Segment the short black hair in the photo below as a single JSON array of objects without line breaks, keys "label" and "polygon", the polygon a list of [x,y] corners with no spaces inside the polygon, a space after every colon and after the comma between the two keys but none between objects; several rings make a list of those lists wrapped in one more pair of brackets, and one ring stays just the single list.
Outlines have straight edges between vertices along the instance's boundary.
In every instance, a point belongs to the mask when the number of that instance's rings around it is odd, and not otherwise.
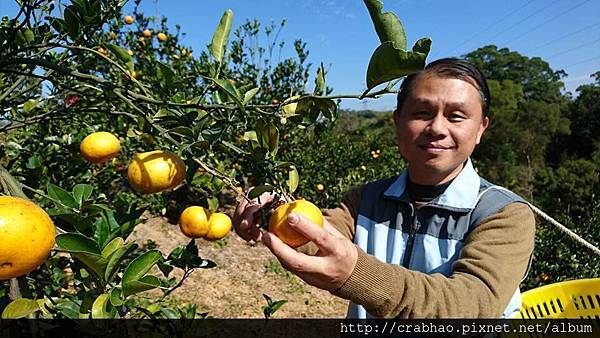
[{"label": "short black hair", "polygon": [[410,75],[405,78],[400,86],[400,90],[397,96],[397,112],[401,111],[402,106],[412,89],[414,81],[421,75],[430,74],[441,77],[454,78],[469,82],[477,88],[481,97],[483,116],[486,117],[489,115],[489,107],[491,102],[491,98],[486,78],[480,70],[473,64],[463,59],[455,58],[443,58],[430,63],[422,70],[416,73]]}]

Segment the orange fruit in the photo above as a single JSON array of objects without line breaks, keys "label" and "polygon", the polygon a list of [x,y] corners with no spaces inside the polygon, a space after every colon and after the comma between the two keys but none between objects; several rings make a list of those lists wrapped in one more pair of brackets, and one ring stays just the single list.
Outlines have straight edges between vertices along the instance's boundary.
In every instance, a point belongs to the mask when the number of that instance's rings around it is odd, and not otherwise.
[{"label": "orange fruit", "polygon": [[117,156],[120,150],[120,141],[116,136],[108,132],[101,131],[99,132],[95,132],[85,137],[83,141],[80,144],[80,151],[82,155],[88,162],[95,163],[102,163]]},{"label": "orange fruit", "polygon": [[143,37],[150,38],[152,36],[152,32],[148,29],[147,29],[143,31]]},{"label": "orange fruit", "polygon": [[323,227],[324,223],[323,216],[320,209],[315,205],[308,201],[300,199],[280,206],[274,211],[269,220],[269,231],[277,236],[285,243],[291,247],[296,248],[305,244],[310,241],[307,238],[290,227],[287,221],[288,215],[293,212],[300,214],[319,226]]},{"label": "orange fruit", "polygon": [[205,236],[209,231],[208,213],[203,207],[199,206],[190,206],[183,211],[180,216],[179,221],[179,227],[183,234],[190,238],[201,238]]},{"label": "orange fruit", "polygon": [[324,185],[319,183],[319,184],[316,185],[316,189],[319,193],[320,192],[324,191],[325,188]]},{"label": "orange fruit", "polygon": [[129,184],[137,191],[143,193],[154,193],[174,188],[183,182],[186,175],[186,170],[184,162],[175,154],[169,151],[157,150],[148,152],[136,154],[128,166],[127,172]]},{"label": "orange fruit", "polygon": [[135,21],[133,17],[129,15],[128,15],[124,17],[124,22],[128,25],[130,25],[134,23],[134,21]]},{"label": "orange fruit", "polygon": [[134,54],[134,52],[130,50],[127,50],[127,52],[129,56],[133,56]]},{"label": "orange fruit", "polygon": [[232,228],[232,222],[229,216],[223,213],[213,213],[210,217],[208,222],[209,228],[209,232],[203,237],[209,241],[214,241],[225,237]]},{"label": "orange fruit", "polygon": [[167,35],[161,32],[157,34],[157,38],[160,42],[164,42],[167,41],[168,38]]},{"label": "orange fruit", "polygon": [[0,196],[0,280],[5,280],[25,275],[34,270],[47,259],[55,242],[55,226],[46,212],[34,203],[25,199],[9,196]]}]

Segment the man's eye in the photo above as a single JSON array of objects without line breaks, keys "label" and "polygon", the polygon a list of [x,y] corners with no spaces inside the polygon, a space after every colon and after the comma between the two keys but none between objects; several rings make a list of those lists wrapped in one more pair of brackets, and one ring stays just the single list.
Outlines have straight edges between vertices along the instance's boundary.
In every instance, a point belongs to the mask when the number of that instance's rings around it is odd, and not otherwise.
[{"label": "man's eye", "polygon": [[451,114],[449,117],[450,120],[453,121],[462,121],[465,117],[459,114]]}]

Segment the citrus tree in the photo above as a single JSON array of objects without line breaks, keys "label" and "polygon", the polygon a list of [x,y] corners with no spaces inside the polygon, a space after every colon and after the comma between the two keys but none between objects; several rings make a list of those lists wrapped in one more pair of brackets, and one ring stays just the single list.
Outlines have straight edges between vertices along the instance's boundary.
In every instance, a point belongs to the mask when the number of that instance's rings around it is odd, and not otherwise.
[{"label": "citrus tree", "polygon": [[[272,49],[283,47],[273,39],[268,49],[253,50],[243,42],[256,37],[258,22],[248,21],[234,32],[234,41],[229,44],[234,14],[229,10],[223,14],[207,49],[196,54],[178,42],[183,33],[169,31],[166,19],[148,18],[138,11],[138,0],[133,13],[123,16],[124,0],[74,0],[57,8],[53,0],[20,0],[20,12],[13,18],[4,17],[0,24],[0,131],[2,163],[1,178],[4,194],[16,197],[24,206],[31,197],[44,207],[56,227],[56,237],[49,231],[41,236],[56,246],[44,254],[51,257],[37,270],[38,261],[30,260],[24,270],[0,274],[0,279],[10,279],[0,293],[2,317],[38,316],[48,318],[167,318],[204,316],[193,306],[172,309],[164,301],[195,269],[215,267],[214,263],[199,256],[194,239],[168,253],[134,244],[127,239],[149,206],[147,200],[168,194],[194,195],[200,205],[188,206],[184,201],[180,226],[185,235],[213,240],[223,237],[231,227],[231,219],[219,212],[219,195],[224,188],[247,200],[271,191],[284,206],[293,205],[300,180],[298,164],[280,156],[288,145],[283,135],[296,135],[316,125],[326,129],[337,117],[338,98],[373,98],[393,91],[400,78],[422,68],[432,41],[425,37],[408,50],[403,26],[393,13],[383,13],[381,1],[365,1],[381,43],[372,56],[366,72],[366,92],[349,95],[336,95],[326,86],[324,65],[318,67],[313,88],[307,89],[308,71],[306,46],[299,39],[293,44],[297,56],[278,63],[272,62]],[[6,246],[11,250],[0,251],[0,267],[17,264],[8,259],[23,252],[23,248]],[[155,288],[163,292],[152,304],[140,303],[135,295]],[[282,304],[266,297],[269,316]],[[284,24],[267,26],[265,33],[271,37]],[[286,233],[286,224],[277,224],[278,233]],[[371,157],[381,156],[377,149],[372,149]],[[174,268],[182,271],[177,278],[172,275]],[[15,232],[14,238],[23,239],[24,233]],[[0,218],[16,217],[2,212]]]}]

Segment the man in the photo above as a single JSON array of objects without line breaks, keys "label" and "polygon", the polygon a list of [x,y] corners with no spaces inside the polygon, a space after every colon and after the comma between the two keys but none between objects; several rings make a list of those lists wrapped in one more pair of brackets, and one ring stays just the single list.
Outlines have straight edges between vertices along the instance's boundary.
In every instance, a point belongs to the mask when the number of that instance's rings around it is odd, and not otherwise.
[{"label": "man", "polygon": [[399,149],[409,166],[400,176],[367,184],[349,192],[338,208],[324,211],[326,225],[322,229],[299,215],[293,214],[287,219],[291,226],[312,241],[314,255],[297,252],[283,243],[273,234],[259,232],[252,218],[261,205],[242,203],[237,207],[234,223],[237,233],[247,240],[262,240],[285,267],[310,284],[350,301],[348,316],[354,318],[380,317],[419,318],[475,318],[513,317],[521,308],[519,284],[526,274],[534,244],[535,224],[533,213],[522,198],[479,177],[469,158],[489,124],[488,114],[490,95],[486,80],[479,70],[468,62],[457,59],[441,59],[430,64],[422,71],[406,78],[402,84],[394,117]]}]

